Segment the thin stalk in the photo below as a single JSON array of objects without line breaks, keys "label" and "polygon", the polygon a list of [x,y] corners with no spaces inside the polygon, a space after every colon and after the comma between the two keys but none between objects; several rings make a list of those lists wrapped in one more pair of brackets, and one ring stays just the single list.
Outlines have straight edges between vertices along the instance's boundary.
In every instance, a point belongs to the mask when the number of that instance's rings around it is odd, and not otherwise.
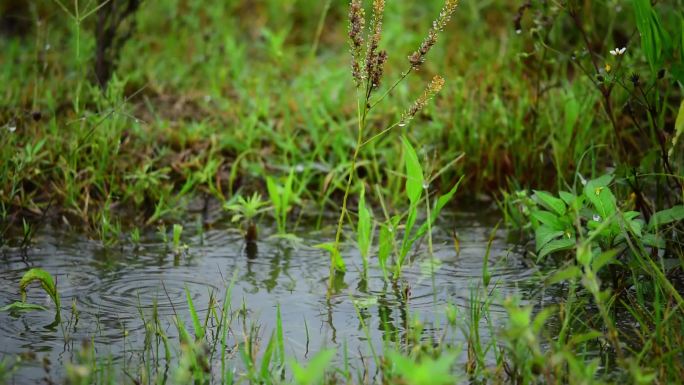
[{"label": "thin stalk", "polygon": [[[339,248],[343,224],[345,216],[347,213],[347,203],[356,166],[358,157],[363,140],[363,132],[365,127],[367,108],[366,109],[367,99],[364,101],[363,114],[357,88],[357,106],[358,128],[357,141],[348,175],[343,202],[337,227],[334,245],[334,249],[339,253]],[[331,262],[330,268],[328,297],[330,296],[332,291],[335,272],[335,265]]]},{"label": "thin stalk", "polygon": [[392,92],[412,71],[414,67],[410,67],[408,70],[403,72],[401,77],[383,94],[373,103],[368,107],[368,110],[371,110],[373,108]]}]

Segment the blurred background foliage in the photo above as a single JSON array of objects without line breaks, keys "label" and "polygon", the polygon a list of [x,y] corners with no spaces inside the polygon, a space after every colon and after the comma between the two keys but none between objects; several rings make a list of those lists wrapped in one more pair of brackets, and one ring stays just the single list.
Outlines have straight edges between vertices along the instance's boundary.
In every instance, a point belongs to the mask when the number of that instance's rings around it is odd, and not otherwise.
[{"label": "blurred background foliage", "polygon": [[[349,68],[346,1],[293,0],[227,1],[170,0],[164,1],[114,0],[107,2],[23,2],[0,0],[0,99],[0,125],[7,128],[0,136],[0,199],[4,216],[13,220],[32,212],[37,217],[56,207],[66,217],[92,225],[109,208],[130,210],[137,219],[154,220],[170,215],[186,198],[206,194],[226,201],[237,189],[263,190],[263,175],[284,173],[298,166],[303,194],[322,209],[337,207],[329,197],[340,192],[339,176],[351,157],[356,103]],[[635,9],[644,1],[484,1],[463,1],[423,68],[395,91],[373,124],[379,128],[397,118],[436,73],[448,80],[444,92],[404,131],[420,144],[419,153],[437,171],[465,152],[464,159],[442,174],[436,184],[450,187],[459,175],[467,175],[465,190],[473,196],[494,196],[513,187],[560,188],[576,182],[578,172],[586,177],[612,170],[634,181],[625,192],[653,191],[655,206],[666,206],[681,199],[681,165],[682,150],[672,148],[684,74],[682,63],[682,1],[658,1],[653,7],[661,43],[656,64],[651,62],[641,42]],[[407,56],[417,48],[443,4],[439,0],[387,2],[383,46],[390,54],[386,70],[389,85],[408,67]],[[370,162],[359,167],[369,183],[390,184],[401,148],[397,141],[384,140],[367,150]],[[111,79],[103,79],[97,63],[103,60],[111,64]],[[622,55],[611,55],[609,51],[626,47]],[[103,36],[114,24],[114,38]]]}]

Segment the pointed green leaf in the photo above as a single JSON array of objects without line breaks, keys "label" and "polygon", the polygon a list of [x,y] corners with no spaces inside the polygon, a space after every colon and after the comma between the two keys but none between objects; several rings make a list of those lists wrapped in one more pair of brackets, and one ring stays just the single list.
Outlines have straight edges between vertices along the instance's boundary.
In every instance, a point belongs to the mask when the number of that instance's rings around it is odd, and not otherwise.
[{"label": "pointed green leaf", "polygon": [[365,195],[365,188],[362,188],[359,202],[358,213],[357,243],[364,262],[364,267],[367,268],[367,260],[370,248],[372,228],[372,215],[370,211],[366,206]]},{"label": "pointed green leaf", "polygon": [[663,225],[684,220],[684,205],[678,205],[666,210],[662,210],[654,214],[651,218],[649,224],[649,228],[656,228]]},{"label": "pointed green leaf", "polygon": [[195,334],[195,338],[198,342],[200,340],[204,337],[204,329],[199,319],[199,317],[193,302],[191,294],[187,286],[185,286],[186,297],[192,321]]},{"label": "pointed green leaf", "polygon": [[24,312],[34,311],[38,310],[45,311],[48,309],[45,307],[40,305],[27,303],[20,301],[15,301],[15,302],[0,308],[0,312],[11,312],[9,313]]},{"label": "pointed green leaf", "polygon": [[404,149],[405,165],[407,177],[406,184],[406,193],[411,204],[417,204],[422,194],[424,178],[423,177],[423,172],[418,157],[415,150],[409,141],[403,135],[401,138],[403,143]]},{"label": "pointed green leaf", "polygon": [[569,250],[575,247],[576,243],[575,238],[564,238],[552,241],[548,243],[541,249],[539,254],[537,258],[538,261],[542,259],[548,255],[560,251]]},{"label": "pointed green leaf", "polygon": [[431,228],[435,222],[444,206],[451,200],[457,191],[460,184],[464,177],[461,177],[448,193],[438,198],[433,209],[431,211],[431,218],[429,224],[427,221],[421,225],[416,234],[413,238],[413,242],[427,233],[428,228],[428,224]]},{"label": "pointed green leaf", "polygon": [[26,302],[26,289],[29,284],[35,281],[40,282],[42,288],[55,303],[56,311],[55,321],[60,322],[61,307],[60,298],[54,279],[50,273],[40,268],[32,268],[23,275],[19,284],[20,293],[22,302]]},{"label": "pointed green leaf", "polygon": [[542,225],[535,230],[535,235],[536,251],[538,252],[547,244],[553,240],[561,237],[564,235],[564,231],[555,230],[545,225]]},{"label": "pointed green leaf", "polygon": [[534,198],[543,206],[553,212],[561,216],[565,214],[566,210],[566,204],[560,199],[554,197],[550,194],[546,192],[542,191],[535,191]]},{"label": "pointed green leaf", "polygon": [[555,231],[564,231],[565,227],[558,217],[558,216],[548,211],[536,210],[530,215],[534,218],[551,229]]},{"label": "pointed green leaf", "polygon": [[338,249],[336,248],[334,243],[324,243],[313,246],[314,247],[328,251],[330,254],[332,264],[335,269],[340,272],[346,272],[346,267],[344,261],[341,256]]},{"label": "pointed green leaf", "polygon": [[605,220],[610,218],[616,213],[617,209],[616,199],[610,190],[609,185],[612,179],[612,176],[605,176],[600,178],[590,181],[585,185],[584,192],[585,197],[588,199],[601,217],[601,220]]},{"label": "pointed green leaf", "polygon": [[561,282],[563,282],[580,278],[582,275],[581,269],[577,266],[574,265],[556,272],[548,280],[549,284],[555,284]]}]

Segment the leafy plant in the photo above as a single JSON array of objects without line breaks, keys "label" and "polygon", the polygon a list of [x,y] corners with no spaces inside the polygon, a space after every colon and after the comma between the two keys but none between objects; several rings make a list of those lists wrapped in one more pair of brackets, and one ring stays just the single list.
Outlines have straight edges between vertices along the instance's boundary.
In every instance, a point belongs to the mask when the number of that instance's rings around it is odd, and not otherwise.
[{"label": "leafy plant", "polygon": [[294,177],[294,170],[290,170],[290,172],[285,180],[284,184],[280,185],[271,177],[266,178],[268,192],[273,208],[279,234],[286,234],[286,228],[287,216],[295,197],[293,189]]},{"label": "leafy plant", "polygon": [[19,283],[19,289],[21,297],[21,300],[0,308],[0,311],[19,312],[24,311],[43,310],[47,310],[44,306],[26,303],[27,289],[28,285],[34,282],[39,282],[42,288],[54,303],[56,312],[55,317],[55,324],[60,322],[61,316],[61,310],[60,297],[53,277],[45,270],[38,268],[32,268],[23,275]]},{"label": "leafy plant", "polygon": [[647,246],[665,248],[664,240],[658,232],[659,227],[684,220],[684,206],[676,206],[655,213],[647,225],[639,212],[630,210],[622,211],[611,189],[613,175],[606,175],[586,182],[580,195],[562,190],[557,197],[543,191],[535,191],[531,199],[525,199],[525,192],[517,193],[518,198],[508,200],[519,206],[512,210],[519,214],[509,214],[509,218],[521,214],[529,219],[530,226],[535,235],[535,248],[538,262],[551,254],[575,249],[581,239],[591,239],[590,250],[594,250],[595,254],[615,249],[620,253],[629,251],[628,237],[632,237]]},{"label": "leafy plant", "polygon": [[179,224],[173,224],[172,242],[173,252],[177,255],[181,254],[189,247],[181,242],[181,237],[183,230],[183,226]]},{"label": "leafy plant", "polygon": [[264,211],[263,208],[268,204],[262,200],[261,195],[256,192],[246,199],[242,195],[238,195],[235,199],[235,203],[226,203],[225,209],[233,213],[232,222],[242,221],[242,228],[245,240],[248,242],[256,242],[258,238],[258,230],[255,218]]},{"label": "leafy plant", "polygon": [[[424,64],[427,54],[436,43],[439,34],[449,21],[459,2],[452,0],[446,0],[440,13],[422,44],[409,58],[408,69],[401,74],[398,80],[394,83],[382,94],[373,99],[374,92],[380,89],[384,74],[384,67],[388,57],[387,51],[379,50],[383,31],[383,22],[385,7],[385,0],[374,0],[367,36],[364,36],[366,19],[362,0],[354,0],[350,3],[349,14],[349,41],[352,58],[351,74],[357,90],[357,114],[358,122],[356,143],[347,174],[347,180],[333,248],[339,252],[343,224],[348,211],[347,204],[361,149],[398,127],[405,127],[428,103],[443,87],[444,81],[441,77],[435,76],[424,92],[411,107],[402,114],[398,121],[377,133],[367,137],[368,116],[372,109],[386,97],[413,72],[419,70]],[[422,178],[417,184],[422,192]],[[413,192],[410,197],[416,198]],[[363,44],[367,38],[368,44]]]}]

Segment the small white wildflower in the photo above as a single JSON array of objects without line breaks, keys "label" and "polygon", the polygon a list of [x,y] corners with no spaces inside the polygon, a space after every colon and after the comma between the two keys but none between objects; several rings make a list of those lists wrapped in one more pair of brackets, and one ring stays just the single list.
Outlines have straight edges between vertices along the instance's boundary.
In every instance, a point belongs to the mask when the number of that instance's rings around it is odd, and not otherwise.
[{"label": "small white wildflower", "polygon": [[11,124],[7,126],[7,130],[11,133],[15,132],[17,127],[15,126],[17,125]]},{"label": "small white wildflower", "polygon": [[616,56],[623,55],[626,51],[626,47],[621,47],[623,48],[616,48],[612,50],[610,50],[610,54],[614,56]]},{"label": "small white wildflower", "polygon": [[424,181],[422,185],[423,189],[426,190],[429,188],[429,183],[428,181]]},{"label": "small white wildflower", "polygon": [[593,219],[594,222],[600,222],[601,220],[601,216],[597,214],[594,214],[592,219]]}]

